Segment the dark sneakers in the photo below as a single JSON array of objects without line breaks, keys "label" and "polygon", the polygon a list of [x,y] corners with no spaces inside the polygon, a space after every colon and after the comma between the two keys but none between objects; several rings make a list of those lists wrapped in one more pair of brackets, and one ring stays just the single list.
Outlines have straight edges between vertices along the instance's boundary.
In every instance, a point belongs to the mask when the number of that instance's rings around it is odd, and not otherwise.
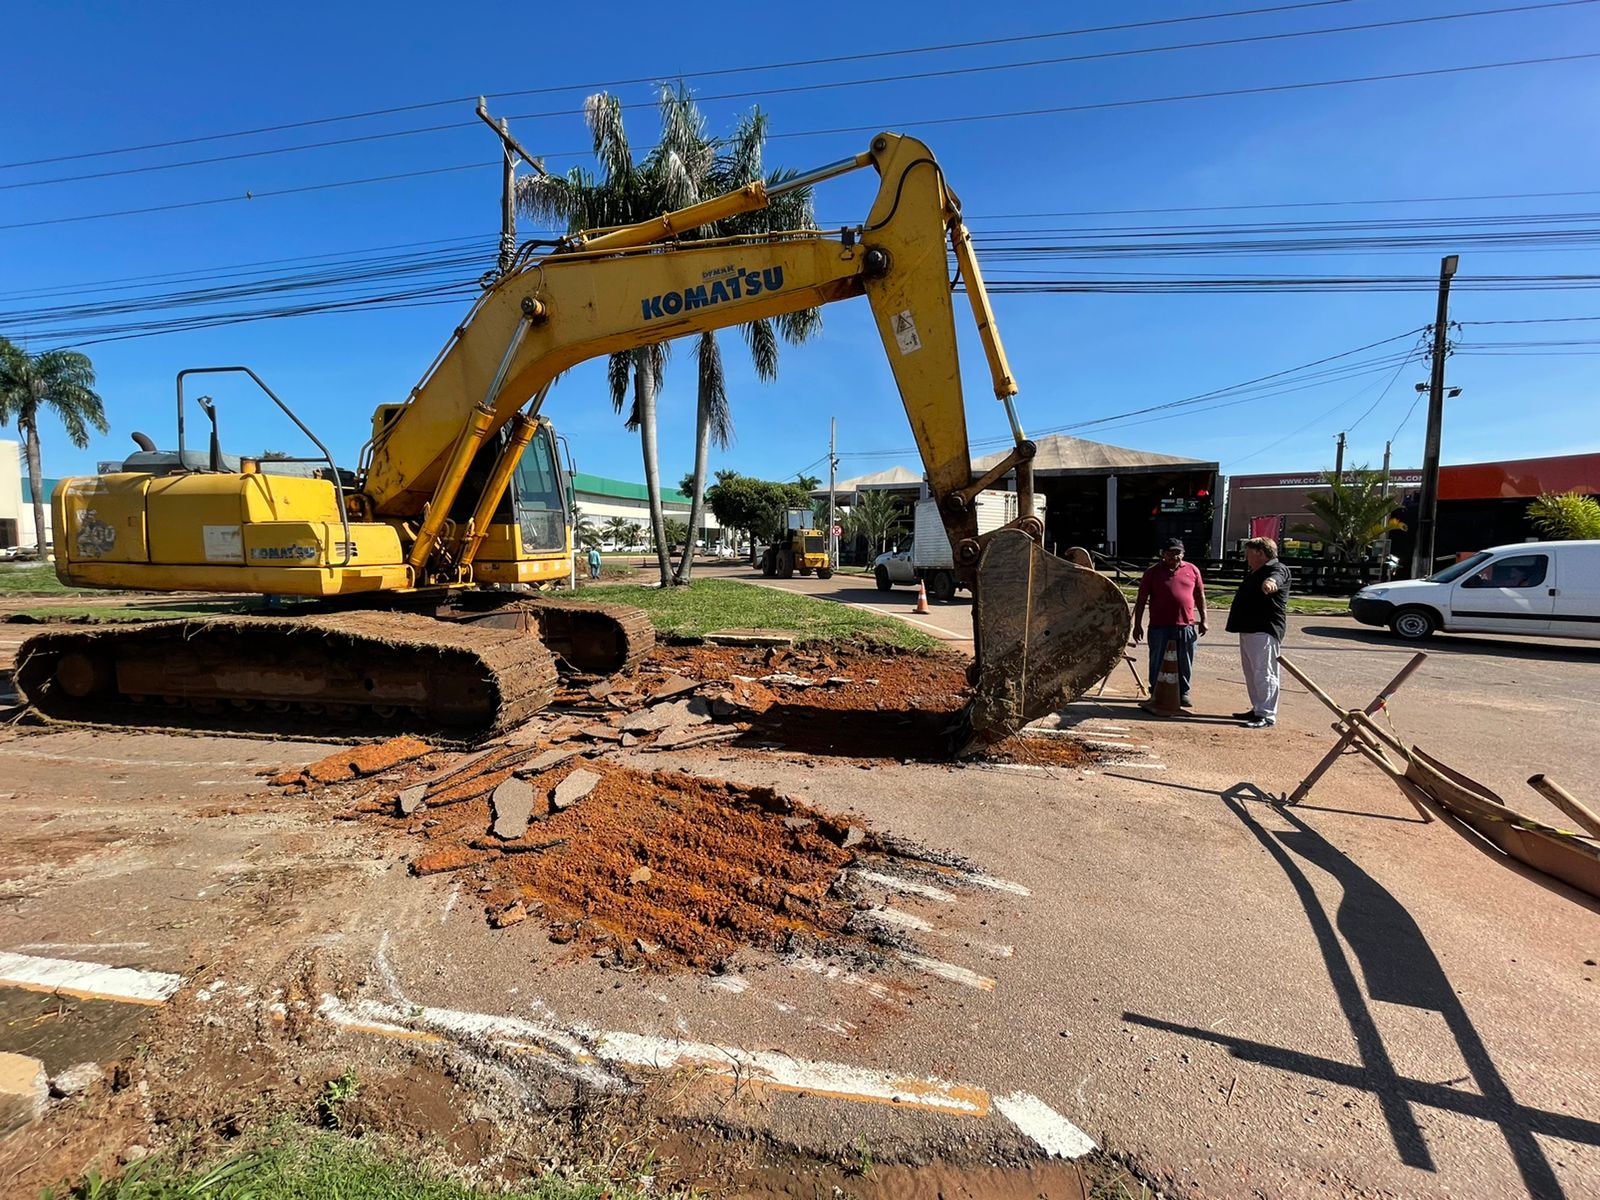
[{"label": "dark sneakers", "polygon": [[1192,709],[1194,704],[1191,696],[1183,696],[1180,701],[1180,707],[1187,709]]},{"label": "dark sneakers", "polygon": [[1253,709],[1232,714],[1233,719],[1243,721],[1247,721],[1255,719],[1257,715]]},{"label": "dark sneakers", "polygon": [[1244,721],[1244,727],[1254,729],[1269,728],[1275,726],[1275,720],[1253,714],[1248,719]]}]

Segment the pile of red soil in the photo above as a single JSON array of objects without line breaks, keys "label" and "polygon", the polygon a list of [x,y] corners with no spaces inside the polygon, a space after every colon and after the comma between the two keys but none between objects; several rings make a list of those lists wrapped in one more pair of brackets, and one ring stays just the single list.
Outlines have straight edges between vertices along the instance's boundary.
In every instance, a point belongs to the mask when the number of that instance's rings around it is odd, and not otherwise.
[{"label": "pile of red soil", "polygon": [[602,775],[599,784],[574,807],[535,818],[524,837],[502,843],[486,835],[493,818],[487,793],[451,801],[446,792],[409,818],[373,816],[417,836],[422,844],[411,865],[419,873],[470,869],[488,888],[482,895],[492,923],[505,926],[535,915],[545,918],[554,941],[602,945],[617,963],[714,968],[742,946],[776,950],[844,938],[853,903],[831,892],[842,868],[855,857],[842,843],[863,838],[842,819],[805,808],[767,790],[666,772],[644,773],[605,762],[565,763],[532,781],[542,796],[579,766]]}]

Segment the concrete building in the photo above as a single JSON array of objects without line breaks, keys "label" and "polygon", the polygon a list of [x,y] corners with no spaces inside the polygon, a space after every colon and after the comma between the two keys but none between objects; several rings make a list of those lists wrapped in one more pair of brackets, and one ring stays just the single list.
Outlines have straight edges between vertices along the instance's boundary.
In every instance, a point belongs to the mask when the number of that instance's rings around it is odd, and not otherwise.
[{"label": "concrete building", "polygon": [[[31,488],[27,477],[21,443],[0,439],[0,549],[23,548],[34,549],[37,541]],[[47,478],[42,481],[45,501],[44,512],[47,543],[53,539],[50,499],[59,480]]]},{"label": "concrete building", "polygon": [[[649,493],[645,485],[578,472],[572,476],[576,503],[581,514],[597,529],[603,529],[608,520],[617,517],[630,521],[639,531],[633,545],[646,545],[650,539]],[[662,490],[663,511],[667,518],[687,522],[690,516],[691,497],[677,490]],[[701,525],[695,539],[714,547],[721,541],[721,529],[709,508],[703,506]]]}]

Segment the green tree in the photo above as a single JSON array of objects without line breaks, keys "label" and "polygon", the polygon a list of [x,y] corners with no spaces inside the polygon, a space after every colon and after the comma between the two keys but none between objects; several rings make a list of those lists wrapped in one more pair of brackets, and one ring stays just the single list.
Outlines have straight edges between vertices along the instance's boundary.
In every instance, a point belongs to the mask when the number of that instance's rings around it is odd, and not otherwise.
[{"label": "green tree", "polygon": [[[707,138],[704,119],[687,88],[680,82],[676,87],[664,86],[661,91],[662,141],[657,151],[671,207],[677,208],[732,191],[760,178],[772,185],[793,177],[794,172],[783,169],[764,174],[763,153],[769,122],[758,106],[738,121],[732,137],[723,143]],[[692,497],[689,526],[696,530],[701,524],[710,446],[726,450],[733,441],[733,422],[720,346],[715,330],[698,334],[695,350],[698,371],[695,467],[683,490]],[[798,345],[821,329],[821,310],[813,308],[744,324],[741,329],[757,378],[768,383],[778,378],[779,340]],[[761,236],[776,230],[810,228],[815,222],[810,189],[801,189],[775,197],[766,208],[713,223],[688,236],[695,237]],[[690,580],[694,548],[686,541],[677,573],[680,583]]]},{"label": "green tree", "polygon": [[785,483],[762,480],[729,470],[716,471],[716,481],[705,493],[705,501],[721,526],[729,531],[743,531],[748,537],[754,550],[756,543],[777,537],[784,527],[784,512],[789,507],[809,508],[809,492],[818,485],[816,477],[803,477],[797,481]]},{"label": "green tree", "polygon": [[890,537],[904,525],[904,514],[894,497],[886,491],[870,490],[858,493],[843,523],[849,538],[862,537],[881,554],[885,551]]},{"label": "green tree", "polygon": [[[540,221],[564,221],[570,232],[635,223],[670,209],[657,159],[653,156],[636,165],[623,125],[621,101],[613,95],[601,92],[585,100],[585,115],[600,176],[576,166],[564,176],[537,174],[517,181],[517,204],[522,211]],[[644,472],[662,587],[674,581],[664,536],[664,515],[661,502],[657,434],[657,397],[668,352],[666,343],[655,343],[609,356],[608,379],[614,410],[622,413],[631,380],[634,395],[625,427],[640,434]]]},{"label": "green tree", "polygon": [[1528,515],[1535,529],[1550,540],[1583,540],[1600,539],[1600,500],[1576,491],[1563,493],[1544,493],[1529,504]]},{"label": "green tree", "polygon": [[281,461],[286,460],[292,457],[287,451],[272,449],[262,451],[257,457],[261,461]]},{"label": "green tree", "polygon": [[28,476],[32,493],[38,552],[42,559],[47,549],[40,439],[37,425],[41,410],[49,410],[62,424],[71,443],[81,450],[88,446],[90,428],[104,435],[109,429],[101,397],[94,390],[95,372],[88,356],[71,350],[48,350],[32,356],[6,339],[0,337],[0,425],[13,424],[23,436]]},{"label": "green tree", "polygon": [[1363,560],[1372,543],[1389,533],[1406,529],[1405,525],[1392,516],[1397,507],[1393,497],[1383,495],[1382,474],[1360,466],[1342,480],[1331,471],[1322,473],[1325,489],[1308,494],[1306,504],[1317,521],[1291,526],[1291,532],[1306,534],[1326,544],[1332,556],[1350,562]]}]

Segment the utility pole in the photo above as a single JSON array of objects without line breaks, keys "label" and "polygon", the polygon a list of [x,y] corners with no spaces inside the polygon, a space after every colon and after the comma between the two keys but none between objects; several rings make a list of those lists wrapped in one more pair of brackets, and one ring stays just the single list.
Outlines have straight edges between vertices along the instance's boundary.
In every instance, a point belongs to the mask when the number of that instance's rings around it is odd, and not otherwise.
[{"label": "utility pole", "polygon": [[[1390,534],[1386,527],[1381,540],[1380,549],[1380,581],[1384,582],[1388,581],[1389,575]],[[1381,494],[1386,500],[1389,496],[1390,473],[1392,442],[1386,440],[1383,462],[1382,473]],[[1385,524],[1389,520],[1389,511],[1385,510]]]},{"label": "utility pole", "polygon": [[547,174],[542,161],[531,156],[511,134],[507,120],[503,117],[497,121],[488,113],[485,97],[479,97],[475,112],[497,135],[501,143],[504,160],[502,180],[502,226],[496,272],[483,286],[492,286],[493,281],[509,273],[514,262],[517,249],[514,202],[516,161],[519,156],[540,175]]},{"label": "utility pole", "polygon": [[1340,432],[1337,436],[1335,478],[1341,485],[1343,481],[1343,466],[1347,437],[1346,432]]},{"label": "utility pole", "polygon": [[1458,267],[1459,255],[1449,255],[1442,257],[1432,349],[1432,368],[1429,389],[1429,404],[1421,492],[1416,533],[1413,548],[1412,577],[1421,578],[1432,573],[1435,547],[1439,479],[1445,364],[1448,347],[1448,303],[1450,282]]},{"label": "utility pole", "polygon": [[838,542],[834,532],[836,525],[835,498],[834,492],[838,459],[836,451],[836,418],[830,418],[830,431],[828,511],[829,563],[830,570],[838,567]]}]

